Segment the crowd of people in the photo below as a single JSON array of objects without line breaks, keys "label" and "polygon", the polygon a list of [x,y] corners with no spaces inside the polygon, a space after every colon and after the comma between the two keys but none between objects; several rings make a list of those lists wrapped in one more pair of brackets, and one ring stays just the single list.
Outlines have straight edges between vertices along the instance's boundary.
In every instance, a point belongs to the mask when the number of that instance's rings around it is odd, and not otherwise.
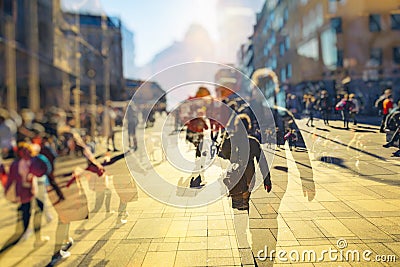
[{"label": "crowd of people", "polygon": [[[18,205],[17,212],[17,220],[15,233],[6,241],[0,249],[0,260],[10,248],[26,240],[34,233],[35,237],[34,247],[43,246],[51,238],[41,234],[42,216],[49,223],[53,218],[48,207],[53,204],[58,216],[58,224],[56,232],[54,254],[49,265],[51,266],[60,260],[70,256],[69,247],[74,243],[69,233],[69,226],[72,221],[85,220],[90,215],[86,195],[82,193],[81,178],[86,177],[90,188],[96,192],[95,205],[90,213],[97,213],[105,202],[106,212],[110,213],[110,205],[111,191],[109,187],[109,176],[104,167],[113,163],[109,153],[118,151],[115,141],[116,126],[118,118],[118,110],[112,107],[111,102],[107,102],[105,106],[99,106],[96,118],[98,128],[94,137],[90,132],[92,119],[85,109],[81,114],[81,129],[76,128],[76,122],[73,114],[57,108],[50,109],[46,112],[39,112],[35,113],[29,110],[22,110],[20,114],[4,110],[0,111],[0,141],[1,149],[0,176],[6,199]],[[135,192],[123,192],[134,184],[130,177],[114,179],[114,187],[120,197],[120,205],[118,211],[118,221],[123,224],[127,222],[126,204]],[[86,168],[79,165],[72,167],[70,171],[58,176],[57,181],[55,175],[56,159],[61,156],[83,157],[87,162]],[[132,104],[126,107],[130,117],[127,121],[127,128],[129,135],[129,149],[137,150],[137,143],[135,134],[139,121],[136,111]],[[94,155],[96,148],[104,142],[103,149],[108,151],[102,162]],[[33,224],[30,228],[31,214],[33,214]]]},{"label": "crowd of people", "polygon": [[[295,114],[295,116],[302,112],[307,118],[306,126],[314,127],[314,118],[319,115],[325,125],[329,125],[329,120],[340,118],[343,122],[343,129],[350,129],[349,125],[351,122],[355,126],[358,124],[357,117],[362,108],[359,100],[354,93],[340,95],[336,96],[336,100],[330,97],[326,90],[322,90],[317,96],[310,94],[304,94],[302,103],[297,102],[297,96],[288,94],[286,103],[289,110]],[[386,89],[382,95],[375,101],[374,107],[377,112],[377,115],[381,117],[380,130],[379,128],[380,133],[385,133],[387,137],[387,142],[383,146],[387,148],[397,145],[399,138],[399,128],[400,124],[399,113],[400,100],[396,103],[395,103],[391,89]],[[400,150],[392,154],[395,156],[400,156]]]}]

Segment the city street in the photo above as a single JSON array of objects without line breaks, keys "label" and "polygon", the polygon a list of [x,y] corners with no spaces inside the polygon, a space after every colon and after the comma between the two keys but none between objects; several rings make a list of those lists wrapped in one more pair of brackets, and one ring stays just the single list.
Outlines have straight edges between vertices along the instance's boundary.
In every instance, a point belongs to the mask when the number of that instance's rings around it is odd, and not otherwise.
[{"label": "city street", "polygon": [[[296,266],[394,266],[400,255],[400,159],[391,156],[395,148],[382,148],[386,137],[378,131],[380,127],[362,123],[347,130],[342,129],[342,121],[331,121],[329,126],[325,126],[321,120],[315,120],[315,127],[307,127],[304,120],[297,120],[298,125],[309,150],[290,150],[287,144],[275,150],[265,148],[265,153],[276,153],[271,167],[272,190],[269,194],[261,187],[252,193],[249,220],[247,224],[247,212],[233,211],[229,198],[225,196],[209,205],[193,208],[173,207],[158,201],[149,196],[137,185],[138,196],[136,201],[127,203],[128,223],[122,224],[117,218],[119,199],[111,181],[131,175],[124,160],[140,160],[147,155],[144,146],[135,152],[128,152],[123,159],[120,131],[117,137],[117,148],[122,151],[112,152],[111,158],[119,159],[105,167],[108,174],[112,191],[110,214],[103,207],[97,213],[90,213],[88,220],[71,223],[70,236],[76,241],[70,249],[71,255],[58,266],[254,266],[253,254],[259,266],[277,266],[290,264]],[[53,253],[57,218],[57,212],[50,206],[53,219],[50,223],[43,222],[42,234],[50,236],[51,240],[41,248],[33,248],[34,234],[25,242],[16,245],[0,258],[0,266],[45,266],[50,260]],[[164,124],[164,117],[157,117],[155,126],[145,133],[153,139],[139,138],[152,142],[153,168],[172,184],[180,184],[183,191],[188,184],[185,179],[191,175],[176,169],[162,157],[162,149],[158,137],[162,131],[173,136],[172,125]],[[17,206],[8,202],[0,192],[1,245],[14,232]],[[62,176],[77,166],[86,167],[86,159],[67,157],[58,159],[55,170],[59,181],[71,178]],[[205,174],[206,186],[220,177],[224,164],[217,159]],[[89,188],[88,176],[81,176],[89,204],[89,210],[93,209],[95,201],[95,192]],[[96,153],[102,163],[105,153],[104,148],[99,145]],[[194,150],[190,147],[183,145],[183,152],[194,156]],[[180,143],[185,144],[183,135],[179,135]],[[179,190],[168,193],[179,195]],[[381,263],[377,260],[392,262]]]}]

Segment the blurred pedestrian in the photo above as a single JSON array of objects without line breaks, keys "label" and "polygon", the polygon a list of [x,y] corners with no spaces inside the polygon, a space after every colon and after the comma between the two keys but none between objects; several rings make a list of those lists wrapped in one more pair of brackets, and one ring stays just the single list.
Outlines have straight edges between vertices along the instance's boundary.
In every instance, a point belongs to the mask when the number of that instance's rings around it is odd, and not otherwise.
[{"label": "blurred pedestrian", "polygon": [[[106,139],[106,143],[107,151],[118,151],[115,146],[115,124],[116,114],[113,109],[112,106],[112,101],[109,100],[106,102],[106,106],[103,112],[103,117],[102,115],[103,123],[103,135]],[[112,149],[110,149],[109,145],[110,139],[112,144]]]},{"label": "blurred pedestrian", "polygon": [[380,128],[380,132],[383,133],[385,132],[384,129],[386,118],[389,112],[388,113],[387,108],[385,112],[384,104],[385,100],[389,98],[392,94],[392,90],[390,89],[386,89],[382,95],[376,100],[375,105],[375,106],[378,110],[380,116],[382,116],[382,118]]},{"label": "blurred pedestrian", "polygon": [[350,112],[350,117],[353,121],[353,124],[356,125],[357,125],[357,119],[356,117],[360,110],[360,105],[358,100],[355,96],[355,94],[350,94],[349,97],[349,101],[351,101],[354,105],[351,111]]},{"label": "blurred pedestrian", "polygon": [[0,249],[0,253],[4,252],[16,244],[21,240],[26,240],[30,234],[28,230],[31,214],[31,209],[35,204],[34,221],[34,230],[36,239],[34,243],[35,248],[41,246],[50,239],[48,236],[41,236],[41,222],[44,204],[40,199],[36,197],[37,191],[37,177],[43,176],[47,171],[47,165],[38,157],[33,158],[31,145],[24,142],[19,143],[17,152],[18,156],[11,165],[10,167],[8,179],[5,188],[6,195],[12,187],[15,189],[15,197],[18,204],[19,204],[16,228],[14,235],[7,240],[4,246]]},{"label": "blurred pedestrian", "polygon": [[347,94],[345,94],[343,98],[336,106],[336,110],[341,111],[343,123],[344,123],[344,128],[349,129],[349,125],[350,115],[351,112],[354,107],[354,103],[349,99],[349,95]]},{"label": "blurred pedestrian", "polygon": [[134,107],[132,103],[130,103],[127,108],[126,115],[126,119],[128,126],[127,125],[128,133],[128,144],[130,149],[133,149],[133,151],[136,151],[138,147],[137,148],[136,128],[139,122],[137,114],[137,112]]},{"label": "blurred pedestrian", "polygon": [[[265,155],[258,140],[248,134],[251,126],[251,121],[249,116],[245,114],[239,114],[236,118],[234,123],[236,131],[223,141],[219,155],[221,158],[230,160],[231,164],[226,173],[226,177],[223,181],[229,191],[229,195],[232,200],[232,209],[243,210],[249,212],[249,201],[252,189],[253,189],[255,176],[255,166],[254,159],[257,160],[263,179],[264,187],[267,192],[271,191],[272,187],[268,165]],[[249,143],[244,144],[238,141],[243,139],[245,135]],[[248,150],[248,153],[243,153],[242,146],[246,146]]]},{"label": "blurred pedestrian", "polygon": [[329,125],[329,115],[331,111],[332,107],[332,105],[327,91],[322,89],[320,97],[317,102],[316,105],[321,114],[321,116],[323,120],[325,125]]},{"label": "blurred pedestrian", "polygon": [[[313,96],[309,95],[305,95],[304,97],[305,101],[305,114],[308,115],[309,118],[306,124],[308,126],[314,127],[313,122],[314,115],[315,111],[315,99]],[[312,125],[309,125],[310,124]]]},{"label": "blurred pedestrian", "polygon": [[13,132],[13,128],[16,129],[16,128],[15,124],[13,127],[13,121],[11,120],[6,119],[7,114],[0,114],[0,141],[1,155],[4,159],[13,157],[13,149],[15,146],[15,132]]}]

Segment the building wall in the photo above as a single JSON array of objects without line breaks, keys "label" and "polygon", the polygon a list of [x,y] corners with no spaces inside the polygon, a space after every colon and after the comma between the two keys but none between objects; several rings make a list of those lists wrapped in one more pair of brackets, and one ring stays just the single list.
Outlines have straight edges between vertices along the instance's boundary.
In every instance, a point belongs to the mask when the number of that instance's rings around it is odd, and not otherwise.
[{"label": "building wall", "polygon": [[[399,64],[394,61],[393,55],[395,47],[400,47],[400,30],[391,30],[391,14],[399,11],[399,0],[379,1],[357,0],[342,0],[338,1],[322,0],[301,0],[297,1],[283,0],[280,1],[267,1],[262,11],[258,16],[252,37],[254,46],[254,68],[269,67],[275,70],[286,93],[294,93],[300,95],[307,91],[317,93],[323,88],[328,89],[332,94],[341,93],[348,91],[357,93],[364,104],[364,111],[370,113],[373,100],[385,87],[392,87],[395,92],[395,97],[400,98],[399,69]],[[380,32],[370,32],[370,14],[380,14]],[[382,52],[382,60],[380,64],[370,58],[373,50]],[[341,18],[341,31],[336,32],[333,26],[335,18]],[[265,80],[264,85],[266,91],[272,86]],[[349,83],[343,83],[345,78],[351,78]]]}]

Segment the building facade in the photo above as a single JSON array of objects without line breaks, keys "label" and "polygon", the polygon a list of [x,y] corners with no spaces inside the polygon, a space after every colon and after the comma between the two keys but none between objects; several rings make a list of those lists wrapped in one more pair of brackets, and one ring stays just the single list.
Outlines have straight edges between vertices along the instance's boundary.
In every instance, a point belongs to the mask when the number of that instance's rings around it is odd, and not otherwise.
[{"label": "building facade", "polygon": [[67,98],[64,84],[69,84],[74,78],[74,70],[67,65],[69,49],[61,48],[58,44],[70,45],[70,39],[63,32],[63,23],[59,0],[0,0],[0,84],[1,106],[11,110],[19,110],[25,108],[37,111],[49,104],[62,107],[67,103],[63,100]]},{"label": "building facade", "polygon": [[[301,0],[297,1],[283,0],[268,0],[258,15],[252,39],[254,57],[253,61],[254,69],[266,67],[275,71],[279,78],[281,87],[284,92],[301,96],[305,93],[317,94],[321,89],[327,89],[332,96],[349,92],[355,93],[360,99],[365,113],[371,113],[374,100],[387,88],[393,88],[395,100],[400,97],[400,13],[398,0],[388,0],[383,2],[363,0]],[[270,79],[266,79],[261,85],[267,97],[277,97],[273,92],[274,85]]]}]

